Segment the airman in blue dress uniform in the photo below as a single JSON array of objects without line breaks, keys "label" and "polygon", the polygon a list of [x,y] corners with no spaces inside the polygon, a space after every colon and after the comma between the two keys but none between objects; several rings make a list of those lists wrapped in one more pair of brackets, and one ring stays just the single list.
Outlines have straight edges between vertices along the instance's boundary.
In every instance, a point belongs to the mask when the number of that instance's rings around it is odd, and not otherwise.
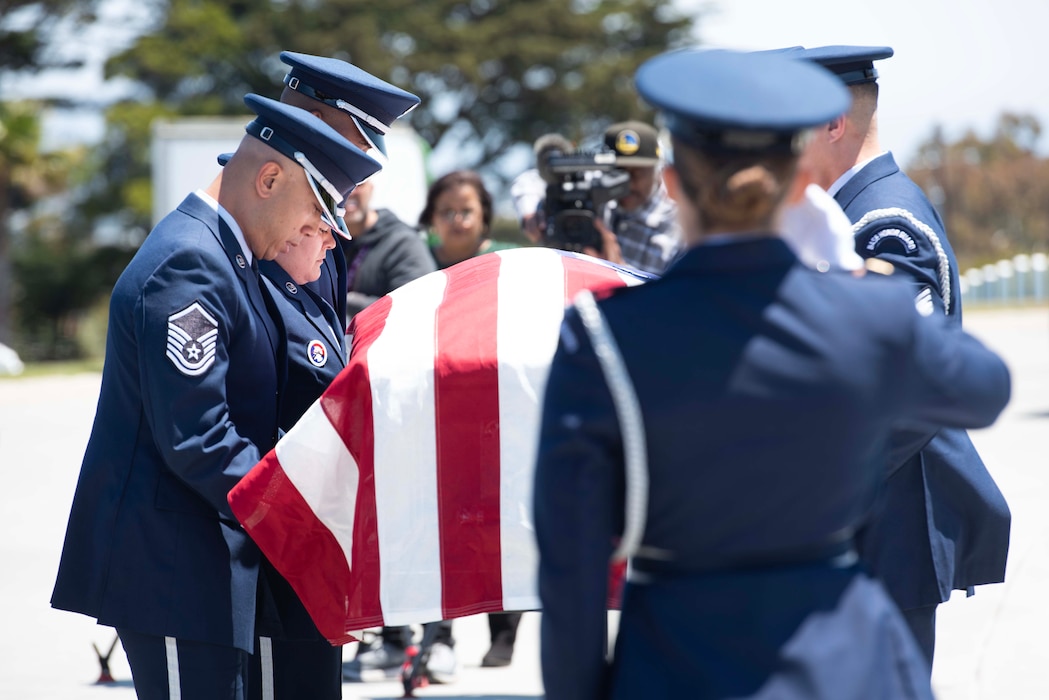
[{"label": "airman in blue dress uniform", "polygon": [[[938,604],[948,599],[953,589],[972,591],[973,586],[1004,581],[1012,515],[1005,500],[964,429],[946,428],[936,431],[919,429],[895,432],[883,507],[858,537],[859,551],[868,568],[886,584],[931,663],[935,645],[935,614]],[[916,304],[960,326],[962,321],[958,266],[941,218],[920,188],[901,171],[891,153],[881,149],[877,128],[878,74],[873,62],[893,56],[891,47],[828,46],[788,49],[789,55],[823,65],[847,85],[854,97],[851,112],[818,131],[811,153],[819,184],[833,195],[854,225],[856,252],[863,257],[883,259],[912,281]]]},{"label": "airman in blue dress uniform", "polygon": [[270,309],[257,272],[257,261],[269,259],[334,225],[319,191],[332,191],[337,201],[356,184],[353,164],[374,162],[323,122],[303,110],[250,94],[244,101],[257,115],[219,181],[189,196],[151,232],[115,286],[111,300],[105,365],[97,412],[74,497],[52,602],[54,607],[93,616],[102,624],[116,627],[129,659],[138,698],[249,698],[248,665],[254,642],[260,552],[235,521],[225,496],[276,442],[279,428],[278,406],[284,386],[282,329]]},{"label": "airman in blue dress uniform", "polygon": [[[378,78],[351,64],[337,59],[285,51],[279,56],[290,68],[284,79],[285,87],[280,100],[314,112],[361,149],[383,163],[388,154],[385,137],[394,121],[414,109],[421,102],[417,96]],[[346,298],[348,283],[344,239],[336,237],[336,248],[328,252],[319,279],[308,286],[335,309],[341,329],[345,331],[347,320]]]},{"label": "airman in blue dress uniform", "polygon": [[[282,431],[289,431],[347,364],[347,352],[343,330],[333,308],[306,285],[318,278],[326,253],[335,248],[335,236],[349,236],[337,225],[323,229],[319,236],[260,264],[264,286],[283,325],[287,364],[287,382],[279,410],[279,426]],[[336,700],[342,697],[342,647],[331,645],[320,633],[291,586],[263,556],[260,575],[264,582],[265,598],[260,605],[259,648],[253,660],[252,671],[255,682],[273,687],[273,698],[309,698],[313,700]],[[369,159],[352,161],[347,164],[356,183],[364,181],[378,170],[379,164]],[[341,203],[329,201],[331,219],[341,224]]]},{"label": "airman in blue dress uniform", "polygon": [[[900,418],[969,428],[992,423],[1009,398],[1009,374],[999,358],[942,316],[918,311],[908,284],[885,276],[806,268],[773,231],[779,210],[802,197],[810,176],[799,156],[809,130],[846,112],[850,98],[839,80],[811,64],[779,56],[709,50],[670,52],[644,63],[635,78],[640,95],[662,112],[673,142],[673,164],[665,173],[668,189],[678,202],[687,249],[659,280],[612,292],[585,313],[581,302],[567,312],[545,392],[535,487],[534,514],[538,546],[543,680],[548,700],[599,698],[932,698],[928,666],[888,593],[858,565],[853,539],[882,487],[891,429]],[[606,597],[610,554],[631,523],[644,524],[630,563],[613,658],[606,659]],[[639,432],[648,482],[641,509],[623,510],[639,482],[625,476],[626,452],[636,456]],[[590,334],[596,310],[611,338]],[[623,407],[632,382],[638,421]],[[618,356],[626,372],[603,369]]]}]

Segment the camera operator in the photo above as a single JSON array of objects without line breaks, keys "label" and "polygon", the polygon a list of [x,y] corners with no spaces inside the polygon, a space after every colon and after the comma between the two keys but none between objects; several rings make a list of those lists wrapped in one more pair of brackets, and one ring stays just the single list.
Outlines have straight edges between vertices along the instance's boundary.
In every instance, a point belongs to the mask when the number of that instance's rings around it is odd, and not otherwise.
[{"label": "camera operator", "polygon": [[662,158],[655,128],[641,122],[624,122],[609,127],[604,136],[604,150],[596,152],[577,151],[572,143],[559,134],[546,134],[535,141],[536,168],[524,172],[513,181],[511,193],[523,232],[531,240],[542,245],[581,252],[659,275],[680,251],[680,235],[675,216],[675,205],[666,192],[661,179]]},{"label": "camera operator", "polygon": [[[628,121],[611,125],[604,133],[604,145],[615,154],[615,165],[629,173],[629,192],[608,203],[598,212],[607,230],[601,232],[607,242],[610,233],[618,246],[623,263],[646,272],[661,274],[681,250],[681,236],[676,217],[676,207],[662,182],[662,154],[656,130],[648,124],[638,121]],[[608,253],[612,253],[606,244],[603,257],[616,262]]]}]

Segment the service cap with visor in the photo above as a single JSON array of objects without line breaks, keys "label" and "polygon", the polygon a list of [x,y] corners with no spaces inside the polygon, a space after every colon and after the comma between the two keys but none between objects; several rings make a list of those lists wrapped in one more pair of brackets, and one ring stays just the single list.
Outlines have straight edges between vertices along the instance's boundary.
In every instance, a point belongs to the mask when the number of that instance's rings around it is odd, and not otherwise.
[{"label": "service cap with visor", "polygon": [[793,54],[751,53],[711,49],[707,50],[683,50],[666,53],[646,61],[638,70],[635,80],[639,94],[650,104],[661,110],[667,129],[677,138],[695,148],[710,152],[733,153],[799,153],[810,129],[845,114],[852,98],[842,82],[823,69],[806,61],[793,59]]},{"label": "service cap with visor", "polygon": [[893,57],[894,51],[891,47],[879,46],[831,45],[811,48],[797,46],[771,50],[758,53],[779,53],[794,59],[803,59],[820,65],[832,72],[846,85],[850,86],[876,82],[879,74],[873,62]]},{"label": "service cap with visor", "polygon": [[280,60],[292,67],[282,81],[287,87],[309,97],[346,112],[351,118],[371,147],[379,151],[384,158],[388,155],[385,138],[393,122],[406,114],[420,103],[420,99],[415,95],[378,78],[351,64],[341,60],[287,51],[280,53]]},{"label": "service cap with visor", "polygon": [[381,170],[381,164],[359,149],[323,121],[306,110],[253,94],[247,94],[244,99],[246,105],[256,113],[257,117],[245,127],[245,131],[301,166],[312,191],[322,209],[322,220],[333,230],[348,238],[340,223],[344,211],[342,205],[346,197],[357,185]]}]

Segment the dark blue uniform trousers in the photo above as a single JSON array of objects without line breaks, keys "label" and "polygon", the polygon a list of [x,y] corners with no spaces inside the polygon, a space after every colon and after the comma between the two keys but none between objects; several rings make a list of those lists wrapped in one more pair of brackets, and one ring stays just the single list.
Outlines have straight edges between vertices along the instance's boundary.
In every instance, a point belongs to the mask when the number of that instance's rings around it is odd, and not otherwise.
[{"label": "dark blue uniform trousers", "polygon": [[237,648],[138,633],[119,627],[117,631],[129,661],[138,700],[248,700],[249,653]]},{"label": "dark blue uniform trousers", "polygon": [[293,700],[297,699],[324,700],[339,700],[342,696],[342,646],[334,647],[324,640],[290,640],[262,637],[256,641],[256,653],[252,655],[250,662],[250,697],[254,700]]}]

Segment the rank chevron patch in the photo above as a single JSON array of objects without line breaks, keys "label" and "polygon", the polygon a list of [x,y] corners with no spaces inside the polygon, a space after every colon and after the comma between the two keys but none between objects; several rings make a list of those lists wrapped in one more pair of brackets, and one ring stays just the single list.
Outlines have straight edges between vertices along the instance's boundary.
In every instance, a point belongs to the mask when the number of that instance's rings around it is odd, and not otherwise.
[{"label": "rank chevron patch", "polygon": [[218,329],[218,321],[202,307],[199,301],[194,301],[190,306],[169,316],[166,355],[180,372],[188,376],[198,376],[207,371],[213,363],[215,358]]}]

